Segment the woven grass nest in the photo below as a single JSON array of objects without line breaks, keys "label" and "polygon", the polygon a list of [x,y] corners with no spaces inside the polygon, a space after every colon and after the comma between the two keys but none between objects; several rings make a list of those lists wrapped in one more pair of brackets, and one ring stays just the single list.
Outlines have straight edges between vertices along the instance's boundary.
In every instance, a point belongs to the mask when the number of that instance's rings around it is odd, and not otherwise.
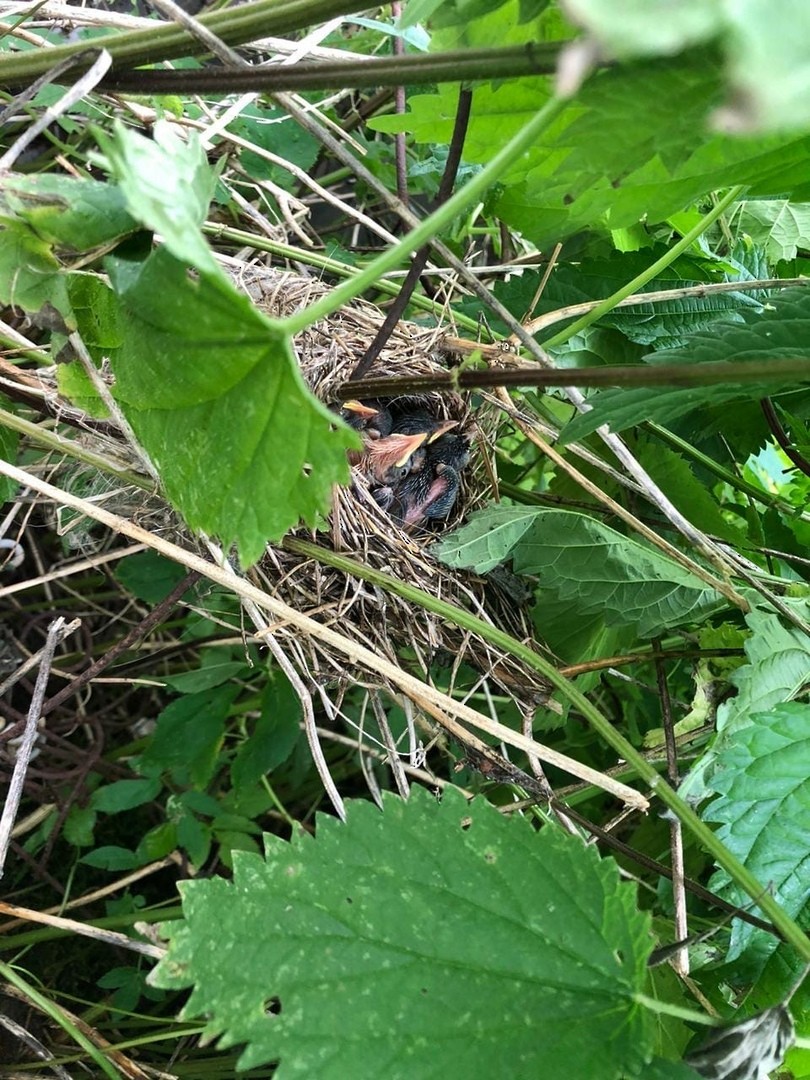
[{"label": "woven grass nest", "polygon": [[[518,601],[512,588],[483,577],[444,566],[430,552],[438,537],[462,522],[469,512],[491,500],[492,462],[487,460],[501,416],[495,404],[482,404],[472,411],[467,395],[430,394],[396,401],[426,406],[437,418],[458,420],[458,430],[472,437],[471,460],[463,475],[457,502],[439,530],[404,530],[375,502],[361,473],[354,468],[351,487],[335,489],[330,531],[305,537],[467,610],[521,641],[529,643],[535,638],[525,605]],[[452,665],[453,675],[463,661],[507,691],[527,718],[548,695],[548,687],[539,676],[488,643],[408,601],[320,563],[272,546],[258,568],[264,587],[298,611],[318,613],[317,617],[396,664],[404,649],[411,652],[422,676],[436,660]],[[314,393],[328,405],[334,401],[336,388],[347,380],[385,317],[377,307],[361,300],[314,325],[296,338],[295,346],[302,373]],[[234,275],[236,283],[269,316],[284,316],[307,306],[329,289],[312,278],[247,265]],[[446,370],[439,349],[444,330],[399,322],[369,374],[429,374]],[[357,671],[346,672],[344,659],[328,655],[319,643],[311,641],[307,675],[321,685],[335,680],[357,682]],[[280,629],[277,635],[292,644],[297,631]],[[301,669],[301,641],[292,650]]]}]

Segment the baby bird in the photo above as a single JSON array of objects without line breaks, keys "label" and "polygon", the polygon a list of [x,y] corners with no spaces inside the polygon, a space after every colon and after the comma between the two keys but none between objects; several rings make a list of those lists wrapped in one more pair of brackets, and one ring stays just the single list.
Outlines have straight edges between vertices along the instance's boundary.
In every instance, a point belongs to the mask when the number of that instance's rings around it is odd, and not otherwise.
[{"label": "baby bird", "polygon": [[340,417],[350,426],[365,436],[374,439],[385,437],[392,432],[392,417],[388,408],[378,403],[368,404],[355,400],[349,400],[344,403],[340,410]]},{"label": "baby bird", "polygon": [[360,466],[372,482],[382,485],[394,485],[409,475],[415,464],[415,460],[427,437],[425,431],[412,434],[395,433],[367,442],[359,462]]},{"label": "baby bird", "polygon": [[418,469],[413,469],[394,486],[387,508],[391,516],[407,527],[447,518],[456,500],[460,483],[460,472],[470,461],[469,442],[463,435],[444,435],[432,444],[423,449],[424,461]]}]

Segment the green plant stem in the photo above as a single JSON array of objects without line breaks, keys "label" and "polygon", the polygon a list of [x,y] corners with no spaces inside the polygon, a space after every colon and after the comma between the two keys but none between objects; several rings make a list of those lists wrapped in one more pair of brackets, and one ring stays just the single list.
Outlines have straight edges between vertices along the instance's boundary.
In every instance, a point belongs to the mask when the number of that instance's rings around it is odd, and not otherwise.
[{"label": "green plant stem", "polygon": [[[91,48],[103,46],[112,55],[114,67],[130,67],[183,57],[205,55],[208,49],[198,40],[177,24],[156,24],[153,29],[112,33],[89,41],[4,56],[0,61],[0,85],[11,87],[25,85],[63,60]],[[237,45],[267,36],[280,36],[357,10],[356,0],[256,0],[240,6],[200,15],[198,20],[228,45]]]},{"label": "green plant stem", "polygon": [[69,1037],[87,1053],[92,1060],[110,1080],[122,1080],[122,1074],[102,1052],[102,1051],[91,1042],[59,1006],[39,992],[35,987],[20,975],[13,966],[0,961],[0,974],[20,991],[57,1025],[62,1028]]},{"label": "green plant stem", "polygon": [[491,160],[482,170],[416,227],[396,246],[385,251],[360,271],[354,279],[340,285],[305,310],[282,320],[283,329],[293,336],[352,301],[373,285],[385,273],[401,265],[410,254],[428,242],[451,223],[456,216],[472,203],[482,198],[494,182],[499,179],[511,164],[531,147],[542,132],[548,128],[566,106],[567,101],[553,96],[547,103]]},{"label": "green plant stem", "polygon": [[297,538],[289,538],[283,542],[286,548],[385,589],[481,637],[520,660],[551,683],[587,721],[604,741],[637,772],[640,777],[713,857],[739,887],[751,897],[784,938],[806,962],[810,962],[810,939],[743,864],[732,854],[695,812],[659,774],[656,770],[587,698],[547,660],[525,644],[458,607],[356,561]]},{"label": "green plant stem", "polygon": [[240,69],[216,68],[193,70],[113,70],[99,82],[99,88],[111,91],[154,95],[223,94],[237,92],[265,92],[269,93],[389,87],[416,83],[469,82],[500,78],[551,74],[555,70],[559,49],[556,43],[547,43],[396,56],[312,62]]},{"label": "green plant stem", "polygon": [[118,465],[113,461],[89,450],[72,440],[64,439],[59,435],[6,410],[0,409],[0,424],[24,435],[45,448],[68,456],[113,475],[123,482],[137,487],[145,491],[154,492],[154,484],[150,479]]},{"label": "green plant stem", "polygon": [[605,314],[613,309],[621,300],[641,290],[645,284],[657,276],[681,255],[723,214],[728,207],[742,195],[745,189],[745,185],[737,185],[731,189],[705,216],[659,259],[624,286],[569,326],[542,343],[542,347],[548,350],[567,342],[572,337],[595,322]]},{"label": "green plant stem", "polygon": [[[358,268],[327,256],[320,252],[302,249],[239,229],[209,223],[203,226],[203,232],[218,239],[231,241],[240,246],[249,245],[257,250],[266,251],[279,257],[312,266],[344,279],[353,279],[359,272]],[[432,300],[420,293],[414,293],[409,302],[410,306],[440,318],[446,315],[446,305]],[[383,278],[375,283],[375,289],[389,296],[397,296],[401,287],[398,282]],[[479,327],[478,321],[461,313],[454,313],[454,324],[475,333]]]}]

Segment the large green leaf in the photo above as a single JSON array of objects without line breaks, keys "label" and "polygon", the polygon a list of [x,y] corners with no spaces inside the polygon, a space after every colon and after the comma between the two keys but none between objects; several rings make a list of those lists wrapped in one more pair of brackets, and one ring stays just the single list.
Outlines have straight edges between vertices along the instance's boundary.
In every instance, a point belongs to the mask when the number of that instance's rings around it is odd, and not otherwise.
[{"label": "large green leaf", "polygon": [[[720,768],[714,778],[714,786],[721,794],[705,811],[706,819],[722,823],[717,833],[727,846],[774,896],[791,916],[798,917],[810,901],[810,715],[810,708],[805,704],[791,703],[778,705],[769,712],[755,714],[720,755]],[[734,960],[745,948],[754,948],[762,961],[778,946],[779,939],[738,920],[734,922],[729,960]],[[745,897],[722,870],[717,873],[710,884],[739,904],[747,903]]]},{"label": "large green leaf", "polygon": [[416,788],[409,803],[384,795],[384,814],[369,802],[349,803],[347,825],[321,815],[315,839],[299,832],[291,844],[268,835],[266,857],[235,854],[233,882],[217,879],[181,883],[185,922],[172,929],[169,953],[151,977],[157,985],[175,989],[194,986],[183,1015],[205,1017],[208,1036],[221,1035],[220,1046],[244,1044],[241,1069],[279,1060],[278,1079],[388,1080],[445,1075],[476,1080],[505,1074],[530,1078],[545,1075],[610,1078],[641,1076],[651,1053],[651,1029],[634,997],[644,987],[646,959],[650,951],[649,917],[636,909],[633,888],[620,882],[615,864],[553,826],[536,833],[524,819],[507,820],[482,799],[471,803],[450,789],[439,804],[426,790]]},{"label": "large green leaf", "polygon": [[221,276],[222,272],[201,232],[216,185],[216,175],[209,165],[197,134],[191,133],[187,142],[183,141],[167,121],[159,121],[154,127],[151,140],[116,121],[112,136],[99,130],[98,139],[115,176],[130,215],[145,226],[160,233],[166,245],[179,260],[185,261],[208,274]]},{"label": "large green leaf", "polygon": [[620,57],[671,55],[687,47],[719,37],[723,43],[733,105],[722,113],[722,119],[734,128],[784,130],[788,128],[806,128],[810,120],[810,13],[804,0],[781,0],[776,18],[773,5],[765,0],[750,0],[732,5],[715,0],[682,0],[676,5],[662,0],[567,0],[566,9],[570,17],[589,30],[610,54]]},{"label": "large green leaf", "polygon": [[346,427],[335,428],[336,416],[309,393],[282,325],[265,317],[226,281],[203,275],[197,281],[163,248],[142,265],[111,259],[111,275],[122,304],[122,344],[114,363],[117,396],[138,437],[159,472],[167,495],[191,527],[219,537],[226,544],[236,543],[243,564],[255,562],[269,538],[277,540],[301,519],[314,526],[329,508],[333,484],[349,480],[345,451],[357,439]]},{"label": "large green leaf", "polygon": [[[693,799],[698,799],[715,790],[718,759],[727,747],[734,745],[741,733],[753,723],[753,718],[795,698],[810,680],[810,638],[796,626],[786,626],[776,614],[755,607],[745,618],[751,632],[744,645],[748,663],[736,669],[730,676],[730,683],[737,688],[737,694],[720,705],[717,711],[717,738],[714,745],[693,767],[683,786],[683,792]],[[803,601],[797,604],[800,616],[808,619],[808,604]]]},{"label": "large green leaf", "polygon": [[34,234],[29,226],[20,221],[10,220],[0,226],[0,304],[18,307],[28,312],[37,312],[47,305],[54,308],[64,315],[70,310],[64,280],[61,275],[59,265],[49,245]]},{"label": "large green leaf", "polygon": [[[809,197],[810,137],[771,135],[754,138],[733,137],[711,130],[711,118],[725,94],[718,55],[711,50],[693,50],[687,55],[612,68],[591,77],[555,124],[504,176],[496,205],[497,214],[542,247],[582,229],[625,229],[643,219],[651,223],[663,221],[713,190],[738,184],[748,185],[749,195]],[[541,79],[522,79],[477,87],[463,155],[468,162],[485,163],[525,121],[548,101],[549,85]],[[410,96],[408,114],[377,119],[374,126],[386,131],[410,130],[416,140],[431,143],[449,140],[457,102],[456,89],[448,84],[435,93]],[[507,7],[464,28],[469,44],[523,43],[531,30],[517,25],[515,11]]]},{"label": "large green leaf", "polygon": [[469,523],[438,544],[438,557],[448,565],[486,570],[511,556],[514,572],[538,576],[540,587],[585,616],[600,613],[609,626],[635,626],[642,637],[650,637],[670,627],[697,620],[718,607],[721,598],[671,559],[583,514],[561,510],[497,507],[474,514]]},{"label": "large green leaf", "polygon": [[810,203],[793,203],[785,199],[764,200],[747,200],[740,205],[740,211],[734,222],[735,230],[748,236],[753,243],[764,250],[769,260],[774,263],[795,258],[799,249],[810,250]]},{"label": "large green leaf", "polygon": [[810,355],[810,291],[801,287],[786,290],[772,299],[759,314],[748,310],[741,313],[743,324],[724,321],[715,323],[710,331],[693,335],[682,349],[659,350],[646,358],[650,363],[687,365],[702,362],[745,362],[757,364],[762,374],[762,383],[736,384],[732,382],[702,388],[614,389],[605,391],[590,397],[591,411],[577,416],[565,427],[562,438],[566,443],[582,438],[605,422],[615,432],[648,419],[664,424],[697,408],[733,400],[764,396],[779,389],[781,383],[768,378],[768,361]]},{"label": "large green leaf", "polygon": [[119,187],[93,180],[81,180],[71,177],[47,174],[29,176],[11,174],[0,179],[0,214],[12,216],[26,222],[40,239],[46,243],[78,251],[86,251],[132,232],[138,225],[126,209],[124,193]]}]

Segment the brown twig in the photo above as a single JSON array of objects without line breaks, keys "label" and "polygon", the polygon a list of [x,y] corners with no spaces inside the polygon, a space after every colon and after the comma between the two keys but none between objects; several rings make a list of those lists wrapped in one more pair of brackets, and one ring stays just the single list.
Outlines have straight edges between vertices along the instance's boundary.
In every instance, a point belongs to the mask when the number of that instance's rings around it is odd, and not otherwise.
[{"label": "brown twig", "polygon": [[[359,363],[349,377],[350,381],[356,381],[364,377],[385,345],[404,312],[427,262],[430,248],[427,244],[416,252],[401,288],[390,307],[384,320]],[[472,93],[469,89],[460,89],[453,134],[443,174],[433,208],[439,206],[449,198],[454,186],[470,116]]]},{"label": "brown twig", "polygon": [[192,587],[200,577],[199,573],[192,569],[179,584],[115,645],[80,673],[66,686],[42,705],[42,716],[47,715],[69,698],[74,695],[137,641],[152,631],[168,614],[188,589]]},{"label": "brown twig", "polygon": [[770,398],[764,398],[759,402],[768,425],[778,444],[793,464],[806,475],[810,476],[810,463],[792,444],[789,437],[777,415]]}]

